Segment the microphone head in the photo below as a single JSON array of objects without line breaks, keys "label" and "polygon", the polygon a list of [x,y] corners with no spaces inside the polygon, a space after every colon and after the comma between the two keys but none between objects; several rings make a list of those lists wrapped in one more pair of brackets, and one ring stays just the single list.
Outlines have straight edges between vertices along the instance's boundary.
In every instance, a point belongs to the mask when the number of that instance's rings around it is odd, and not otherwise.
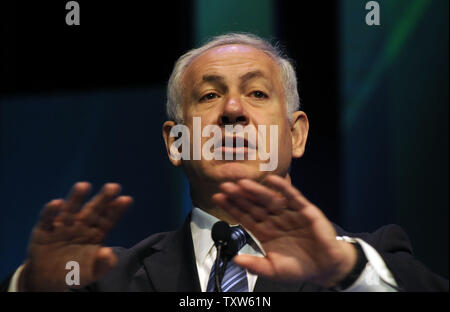
[{"label": "microphone head", "polygon": [[231,238],[231,231],[230,227],[227,222],[222,221],[218,221],[213,225],[211,233],[212,238],[216,245],[219,244],[227,243]]}]

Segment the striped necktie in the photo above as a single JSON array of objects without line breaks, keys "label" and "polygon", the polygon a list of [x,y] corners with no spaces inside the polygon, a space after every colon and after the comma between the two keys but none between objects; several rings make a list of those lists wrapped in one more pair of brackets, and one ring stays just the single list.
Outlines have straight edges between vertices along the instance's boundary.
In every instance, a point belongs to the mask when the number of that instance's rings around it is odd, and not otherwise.
[{"label": "striped necktie", "polygon": [[[248,292],[248,284],[246,270],[236,265],[232,260],[227,262],[225,272],[221,283],[222,291],[225,292]],[[231,238],[238,246],[237,250],[240,250],[247,242],[247,233],[240,226],[231,227]],[[214,262],[210,275],[207,287],[207,292],[214,292],[215,288],[215,277],[216,263]],[[219,263],[219,267],[222,268],[224,262],[222,258]]]}]

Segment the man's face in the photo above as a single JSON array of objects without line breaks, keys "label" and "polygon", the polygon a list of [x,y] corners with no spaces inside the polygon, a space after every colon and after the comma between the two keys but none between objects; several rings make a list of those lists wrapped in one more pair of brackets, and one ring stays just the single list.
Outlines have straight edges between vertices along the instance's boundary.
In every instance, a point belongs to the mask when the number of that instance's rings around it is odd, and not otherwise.
[{"label": "man's face", "polygon": [[[270,151],[273,155],[277,153],[277,167],[272,171],[261,171],[260,163],[268,163],[268,160],[261,160],[256,152],[256,160],[248,160],[247,154],[244,160],[207,160],[203,158],[199,160],[182,160],[182,164],[191,182],[200,181],[220,182],[247,178],[262,181],[267,174],[272,173],[283,175],[287,173],[292,157],[292,142],[291,127],[288,119],[283,86],[280,79],[279,68],[273,59],[263,52],[252,47],[244,45],[225,45],[208,50],[193,61],[186,70],[183,77],[183,119],[186,126],[190,129],[191,139],[191,152],[193,148],[193,117],[201,117],[201,129],[207,125],[218,125],[225,135],[225,125],[253,125],[258,132],[258,125],[266,125],[266,147],[257,146],[257,149],[264,148],[270,150],[270,126],[275,124],[278,128],[278,134],[274,139],[278,140],[278,152]],[[201,146],[211,137],[202,137]],[[232,149],[231,152],[235,154],[243,150]],[[243,153],[249,152],[247,147]]]}]

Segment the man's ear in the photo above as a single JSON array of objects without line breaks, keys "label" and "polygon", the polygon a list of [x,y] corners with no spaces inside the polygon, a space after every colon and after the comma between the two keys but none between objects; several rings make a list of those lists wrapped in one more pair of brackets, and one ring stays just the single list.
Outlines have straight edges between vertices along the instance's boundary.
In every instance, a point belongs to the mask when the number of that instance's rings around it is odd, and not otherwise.
[{"label": "man's ear", "polygon": [[[175,159],[171,157],[171,153],[170,149],[172,145],[177,138],[177,137],[170,136],[170,133],[172,129],[172,127],[176,125],[174,121],[165,121],[162,127],[162,133],[165,143],[166,149],[169,159],[174,166],[180,166],[182,162],[181,158]],[[180,154],[181,156],[181,151]]]},{"label": "man's ear", "polygon": [[297,111],[292,114],[291,130],[292,140],[292,158],[299,158],[303,156],[307,139],[309,128],[309,122],[306,114],[302,111]]}]

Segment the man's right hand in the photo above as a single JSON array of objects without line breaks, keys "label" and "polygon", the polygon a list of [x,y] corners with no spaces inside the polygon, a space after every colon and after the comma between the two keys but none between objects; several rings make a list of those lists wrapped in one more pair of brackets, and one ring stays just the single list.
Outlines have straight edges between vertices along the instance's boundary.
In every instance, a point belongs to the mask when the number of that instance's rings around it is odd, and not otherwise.
[{"label": "man's right hand", "polygon": [[80,269],[80,285],[76,287],[83,287],[101,278],[115,266],[117,258],[111,248],[101,246],[102,241],[121,215],[134,201],[130,196],[119,196],[121,188],[119,184],[111,183],[105,184],[100,192],[87,203],[85,201],[92,186],[86,182],[79,182],[74,185],[66,200],[60,199],[53,200],[46,204],[42,212],[39,222],[33,230],[28,249],[28,257],[19,280],[19,291],[63,291],[74,287],[66,285],[66,263],[70,261],[78,261]]}]

